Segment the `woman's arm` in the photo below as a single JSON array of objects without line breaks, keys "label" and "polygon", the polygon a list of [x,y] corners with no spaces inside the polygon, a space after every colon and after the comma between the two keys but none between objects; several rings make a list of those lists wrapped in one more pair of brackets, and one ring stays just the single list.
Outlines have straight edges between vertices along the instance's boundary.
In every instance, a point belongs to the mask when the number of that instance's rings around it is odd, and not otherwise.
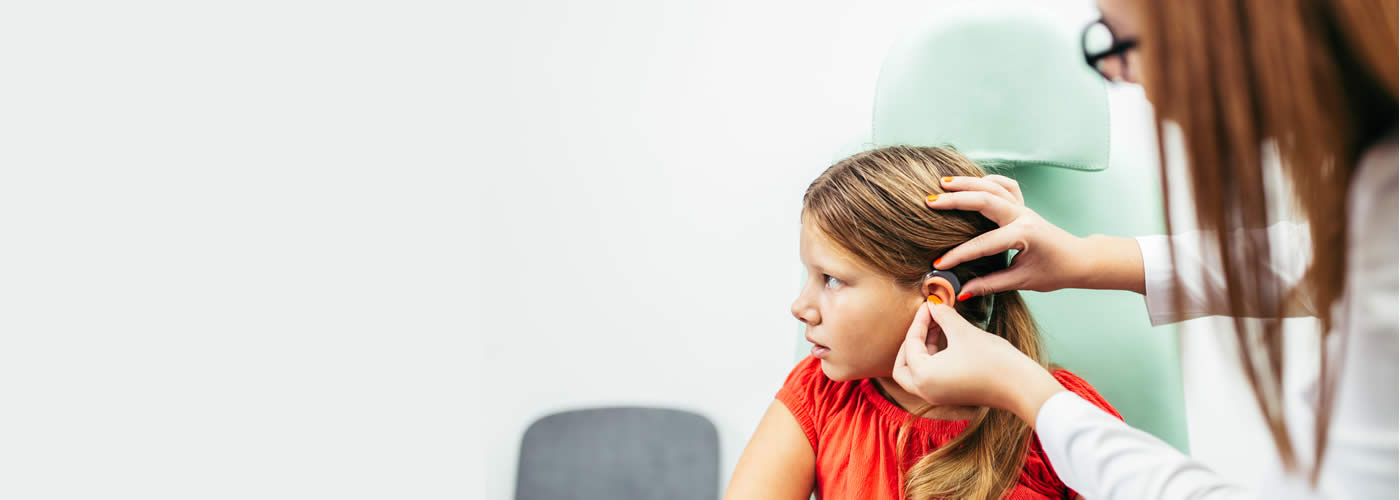
[{"label": "woman's arm", "polygon": [[[976,211],[1001,226],[950,250],[933,263],[937,269],[947,269],[977,258],[1014,250],[1019,251],[1008,269],[972,279],[961,287],[965,295],[983,295],[1005,290],[1028,290],[1045,292],[1067,288],[1126,290],[1144,294],[1152,324],[1159,325],[1191,318],[1229,313],[1221,262],[1214,233],[1198,232],[1164,236],[1125,238],[1097,235],[1081,238],[1056,227],[1025,206],[1018,183],[1008,178],[994,175],[983,177],[953,177],[942,180],[946,193],[928,197],[927,206],[934,209]],[[1265,289],[1286,293],[1300,281],[1311,259],[1310,234],[1305,224],[1281,222],[1268,228],[1230,232],[1230,244],[1267,243],[1270,250],[1269,265],[1264,270]],[[1286,317],[1312,315],[1315,310],[1305,294],[1287,296],[1292,302],[1283,304]],[[1173,287],[1179,277],[1183,301],[1179,309],[1173,298]],[[1248,317],[1260,315],[1255,311],[1234,311],[1236,315]]]},{"label": "woman's arm", "polygon": [[[1159,325],[1203,316],[1227,314],[1228,298],[1226,294],[1222,264],[1214,232],[1189,232],[1172,235],[1146,236],[1137,238],[1144,275],[1146,302],[1152,324]],[[1260,244],[1267,244],[1270,252],[1269,264],[1261,277],[1268,286],[1264,289],[1287,293],[1301,280],[1311,260],[1311,241],[1307,226],[1301,223],[1279,222],[1265,229],[1238,230],[1229,234],[1233,246],[1243,246],[1250,240]],[[1291,317],[1316,314],[1307,294],[1298,294],[1287,297],[1292,301],[1284,303],[1283,315]],[[1173,278],[1178,278],[1184,300],[1179,311],[1173,299]],[[1247,317],[1261,316],[1258,311],[1237,311],[1236,315]],[[1172,262],[1171,251],[1175,252],[1176,262]]]},{"label": "woman's arm", "polygon": [[1072,393],[1063,390],[1045,401],[1034,421],[1037,435],[1047,456],[1061,479],[1067,486],[1090,498],[1117,499],[1226,499],[1253,498],[1252,493],[1239,485],[1229,481],[1164,442],[1113,417]]},{"label": "woman's arm", "polygon": [[775,400],[770,406],[741,456],[724,496],[725,500],[770,499],[807,500],[811,495],[815,480],[815,453],[804,432],[791,412],[780,402]]},{"label": "woman's arm", "polygon": [[953,248],[932,263],[937,269],[948,269],[964,262],[1013,250],[1018,252],[1008,269],[972,279],[963,285],[962,290],[966,295],[984,295],[1006,290],[1028,290],[1045,292],[1066,288],[1106,289],[1145,292],[1144,281],[1143,253],[1134,239],[1103,236],[1077,237],[1050,223],[1025,206],[1019,186],[1014,180],[997,175],[983,177],[947,177],[941,181],[946,193],[928,196],[927,204],[931,209],[976,211],[1001,226]]}]

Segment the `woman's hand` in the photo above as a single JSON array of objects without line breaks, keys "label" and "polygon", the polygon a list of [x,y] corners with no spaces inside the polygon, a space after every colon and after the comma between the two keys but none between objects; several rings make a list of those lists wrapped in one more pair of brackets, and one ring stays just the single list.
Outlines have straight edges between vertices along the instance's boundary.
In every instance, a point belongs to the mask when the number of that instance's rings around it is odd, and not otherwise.
[{"label": "woman's hand", "polygon": [[986,406],[1011,411],[1032,426],[1041,406],[1052,395],[1064,389],[1048,371],[1002,338],[984,331],[969,323],[951,307],[941,304],[926,303],[917,313],[897,356],[892,377],[903,389],[934,405]]},{"label": "woman's hand", "polygon": [[978,236],[952,249],[934,262],[934,268],[946,270],[967,261],[1012,250],[1018,251],[1008,269],[973,279],[963,285],[960,299],[1007,290],[1051,291],[1064,288],[1085,288],[1130,290],[1145,293],[1141,252],[1135,239],[1100,236],[1077,237],[1046,221],[1025,205],[1020,187],[1015,180],[997,174],[984,177],[943,177],[942,186],[949,192],[930,197],[926,204],[932,209],[977,211],[1001,227]]}]

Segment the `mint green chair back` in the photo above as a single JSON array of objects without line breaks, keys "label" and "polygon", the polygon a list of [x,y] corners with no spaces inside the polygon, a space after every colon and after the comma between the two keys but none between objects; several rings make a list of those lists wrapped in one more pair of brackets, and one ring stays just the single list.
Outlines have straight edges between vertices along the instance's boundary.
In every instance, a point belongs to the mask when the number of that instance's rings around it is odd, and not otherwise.
[{"label": "mint green chair back", "polygon": [[[1148,165],[1109,167],[1109,113],[1104,82],[1081,60],[1077,32],[1024,4],[990,3],[955,5],[899,40],[884,60],[875,95],[871,145],[952,146],[990,170],[1019,180],[1028,205],[1050,221],[1075,234],[1144,235],[1164,232],[1158,173]],[[1133,425],[1187,451],[1187,437],[1176,331],[1173,326],[1151,328],[1142,297],[1126,291],[1063,290],[1050,293],[1022,292],[1041,328],[1053,362],[1088,380]]]}]

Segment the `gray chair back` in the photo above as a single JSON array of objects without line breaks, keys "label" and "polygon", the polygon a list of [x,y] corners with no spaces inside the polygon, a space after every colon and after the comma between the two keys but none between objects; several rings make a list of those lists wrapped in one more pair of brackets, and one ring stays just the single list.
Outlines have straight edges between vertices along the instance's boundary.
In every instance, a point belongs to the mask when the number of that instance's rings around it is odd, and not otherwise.
[{"label": "gray chair back", "polygon": [[515,499],[520,500],[714,500],[718,498],[718,436],[714,425],[704,416],[684,411],[655,408],[618,407],[568,411],[543,417],[528,428],[522,441]]}]

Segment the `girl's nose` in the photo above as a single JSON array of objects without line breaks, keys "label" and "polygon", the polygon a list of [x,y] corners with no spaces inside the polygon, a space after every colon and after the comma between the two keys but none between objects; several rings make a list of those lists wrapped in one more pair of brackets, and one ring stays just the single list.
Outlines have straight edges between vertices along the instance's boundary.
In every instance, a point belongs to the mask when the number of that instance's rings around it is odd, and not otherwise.
[{"label": "girl's nose", "polygon": [[820,316],[818,312],[806,298],[805,293],[797,298],[793,303],[791,307],[791,312],[793,317],[809,326],[813,326],[820,322]]}]

